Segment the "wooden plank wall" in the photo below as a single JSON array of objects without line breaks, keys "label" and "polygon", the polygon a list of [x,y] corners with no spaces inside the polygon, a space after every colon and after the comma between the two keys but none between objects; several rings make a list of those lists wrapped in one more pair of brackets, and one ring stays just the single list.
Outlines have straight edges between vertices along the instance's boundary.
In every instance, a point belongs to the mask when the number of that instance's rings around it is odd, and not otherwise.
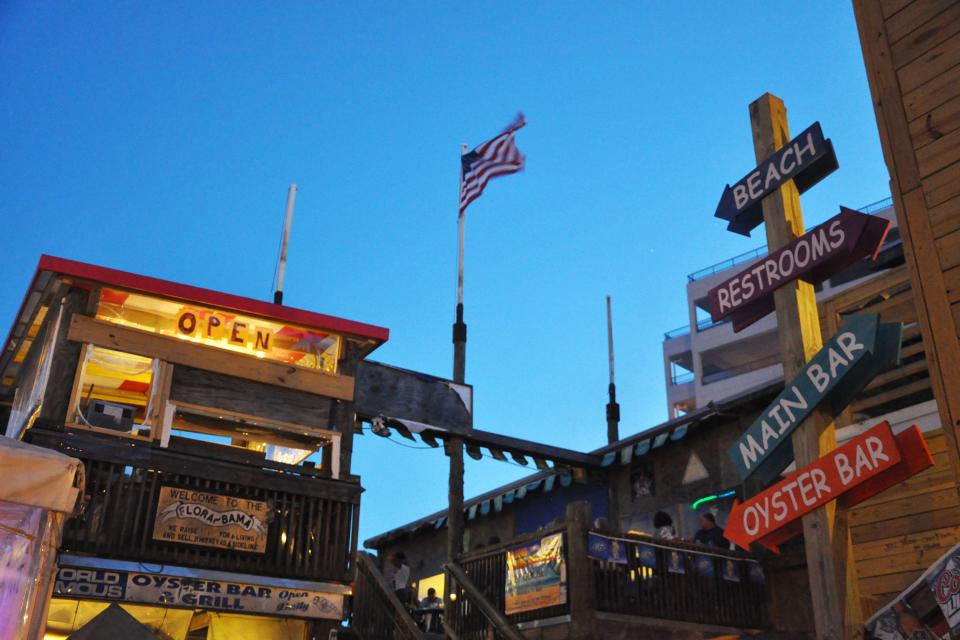
[{"label": "wooden plank wall", "polygon": [[[960,497],[956,492],[944,434],[939,430],[925,434],[936,460],[934,467],[890,489],[852,510],[850,524],[860,593],[868,615],[911,584],[921,572],[960,538]],[[865,420],[878,419],[887,412],[928,401],[931,397],[927,355],[920,334],[915,298],[906,265],[883,272],[868,282],[844,292],[821,305],[822,323],[825,338],[836,332],[846,315],[859,312],[880,314],[883,321],[904,323],[901,365],[879,375],[837,420],[838,427]]]},{"label": "wooden plank wall", "polygon": [[935,466],[859,505],[851,511],[850,522],[861,595],[862,599],[872,599],[875,606],[884,604],[910,585],[929,565],[960,539],[960,498],[956,492],[942,431],[924,434],[936,461]]},{"label": "wooden plank wall", "polygon": [[944,430],[944,450],[956,479],[960,479],[960,457],[957,432],[960,427],[960,4],[953,0],[853,0],[864,59],[885,160],[891,177],[891,190],[902,236],[932,383]]}]

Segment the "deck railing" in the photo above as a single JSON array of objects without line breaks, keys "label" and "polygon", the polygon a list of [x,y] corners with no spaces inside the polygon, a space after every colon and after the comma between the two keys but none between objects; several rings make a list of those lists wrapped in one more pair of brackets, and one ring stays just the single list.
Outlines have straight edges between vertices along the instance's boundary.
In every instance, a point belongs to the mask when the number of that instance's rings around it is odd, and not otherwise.
[{"label": "deck railing", "polygon": [[[260,465],[231,462],[154,447],[151,443],[74,431],[59,432],[35,427],[27,435],[32,443],[66,453],[85,462],[86,492],[81,513],[66,523],[61,551],[154,564],[164,564],[322,581],[351,581],[359,512],[360,483],[323,478],[318,470],[271,463]],[[265,551],[261,553],[156,540],[153,536],[161,485],[265,502],[269,505]]]},{"label": "deck railing", "polygon": [[[507,543],[465,554],[458,564],[488,602],[500,612],[506,612],[506,554],[510,549],[527,542],[531,542],[554,533],[567,531],[565,525],[560,525],[535,533],[517,537]],[[452,606],[448,603],[446,619],[461,638],[482,637],[475,634],[486,628],[487,622],[480,612],[471,609],[468,602],[460,602]],[[507,622],[515,624],[566,615],[570,612],[569,597],[565,603],[539,609],[506,615]],[[564,562],[567,562],[567,545],[563,544]]]},{"label": "deck railing", "polygon": [[[606,556],[590,551],[581,551],[580,557],[571,557],[572,549],[588,550],[596,539],[586,533],[579,534],[589,538],[577,544],[569,537],[583,528],[562,524],[536,533],[522,536],[496,547],[471,552],[462,557],[460,565],[481,594],[500,612],[505,612],[506,554],[509,549],[558,532],[564,532],[563,552],[568,574],[579,573],[581,580],[574,579],[567,586],[567,600],[562,604],[504,616],[513,625],[580,615],[583,609],[573,610],[570,602],[589,602],[594,611],[718,626],[751,629],[764,628],[768,623],[765,581],[760,563],[748,554],[692,543],[598,533],[619,546],[615,554]],[[463,594],[456,590],[456,600],[448,602],[446,621],[461,639],[484,638],[492,626],[481,612],[461,601]],[[586,575],[572,570],[575,565],[583,567],[586,562]]]},{"label": "deck railing", "polygon": [[523,640],[523,637],[512,622],[504,615],[502,606],[495,604],[491,597],[496,594],[488,588],[489,594],[475,584],[473,580],[462,567],[455,563],[447,563],[445,567],[448,577],[451,593],[455,595],[455,599],[448,598],[447,614],[444,624],[450,635],[461,640]]},{"label": "deck railing", "polygon": [[746,554],[695,544],[673,541],[615,539],[623,551],[616,554],[618,561],[591,558],[596,608],[601,611],[742,628],[761,628],[767,624],[765,586],[757,562]]}]

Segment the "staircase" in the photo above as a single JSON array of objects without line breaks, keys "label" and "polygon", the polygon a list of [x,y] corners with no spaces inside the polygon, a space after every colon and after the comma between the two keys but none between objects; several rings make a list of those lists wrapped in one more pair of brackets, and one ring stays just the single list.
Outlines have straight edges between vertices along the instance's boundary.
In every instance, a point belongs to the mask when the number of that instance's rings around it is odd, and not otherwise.
[{"label": "staircase", "polygon": [[454,598],[448,600],[444,624],[445,634],[424,633],[417,625],[410,613],[387,583],[372,556],[362,552],[357,555],[351,622],[350,628],[340,632],[340,637],[358,640],[524,640],[522,635],[488,600],[457,563],[445,564]]},{"label": "staircase", "polygon": [[424,633],[418,627],[410,613],[387,583],[372,556],[361,551],[357,557],[350,631],[352,636],[361,640],[424,640],[443,637]]}]

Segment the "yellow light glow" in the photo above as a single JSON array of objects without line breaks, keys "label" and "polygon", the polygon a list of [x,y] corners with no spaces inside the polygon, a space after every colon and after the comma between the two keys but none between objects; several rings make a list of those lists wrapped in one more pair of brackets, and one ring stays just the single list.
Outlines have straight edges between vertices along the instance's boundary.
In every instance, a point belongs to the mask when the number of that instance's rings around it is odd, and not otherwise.
[{"label": "yellow light glow", "polygon": [[104,321],[212,347],[303,367],[336,373],[342,342],[342,337],[319,328],[293,325],[265,318],[245,315],[124,291],[105,289],[97,311],[97,318]]}]

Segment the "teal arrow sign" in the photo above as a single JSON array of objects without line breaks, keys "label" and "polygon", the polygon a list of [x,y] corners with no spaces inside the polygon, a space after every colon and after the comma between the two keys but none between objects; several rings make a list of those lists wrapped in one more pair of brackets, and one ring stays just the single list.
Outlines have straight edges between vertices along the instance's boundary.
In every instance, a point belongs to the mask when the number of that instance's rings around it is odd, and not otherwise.
[{"label": "teal arrow sign", "polygon": [[827,400],[832,414],[838,415],[866,385],[884,369],[899,361],[902,325],[898,323],[880,323],[878,314],[864,314],[850,317],[830,340],[785,387],[784,391],[768,406],[744,433],[727,451],[743,479],[759,471],[758,477],[766,484],[776,478],[793,458],[789,435],[819,406]]}]

